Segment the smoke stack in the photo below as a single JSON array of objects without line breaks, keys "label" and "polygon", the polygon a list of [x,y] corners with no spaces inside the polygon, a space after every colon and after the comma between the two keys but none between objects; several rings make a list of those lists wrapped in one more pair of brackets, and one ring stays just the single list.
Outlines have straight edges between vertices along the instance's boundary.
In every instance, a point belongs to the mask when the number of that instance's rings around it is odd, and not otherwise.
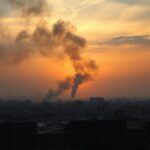
[{"label": "smoke stack", "polygon": [[72,95],[73,99],[76,95],[77,89],[78,91],[79,84],[81,84],[81,75],[80,74],[76,74],[74,78],[74,83],[72,87],[71,97]]},{"label": "smoke stack", "polygon": [[82,73],[78,73],[76,74],[75,74],[73,82],[72,90],[71,95],[73,98],[75,97],[78,89],[80,85],[87,81],[91,79],[91,78],[90,74],[85,74],[87,73],[81,74]]}]

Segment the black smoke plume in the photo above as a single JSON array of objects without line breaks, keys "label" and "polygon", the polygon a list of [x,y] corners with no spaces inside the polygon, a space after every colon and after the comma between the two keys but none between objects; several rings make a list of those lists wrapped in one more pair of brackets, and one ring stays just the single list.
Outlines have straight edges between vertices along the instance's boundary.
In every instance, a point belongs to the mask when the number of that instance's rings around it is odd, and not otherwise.
[{"label": "black smoke plume", "polygon": [[[39,24],[36,24],[33,31],[29,32],[27,28],[24,28],[24,30],[20,31],[16,37],[9,40],[1,40],[0,45],[0,61],[4,63],[13,64],[17,64],[22,62],[31,57],[35,54],[40,54],[45,57],[55,57],[57,53],[62,52],[69,58],[71,62],[74,69],[74,75],[67,77],[63,80],[58,82],[56,90],[50,90],[45,98],[46,101],[57,97],[62,94],[67,90],[72,89],[71,96],[75,97],[77,91],[80,85],[92,79],[94,75],[98,68],[94,60],[85,60],[82,54],[83,50],[86,48],[87,44],[86,40],[82,37],[75,34],[75,29],[73,25],[68,21],[59,20],[50,28],[45,22],[44,16],[47,11],[47,4],[46,0],[32,0],[34,1],[26,0],[8,0],[12,5],[14,7],[18,10],[23,18],[30,18],[30,21],[34,17],[39,17]],[[8,32],[6,37],[10,35]]]}]

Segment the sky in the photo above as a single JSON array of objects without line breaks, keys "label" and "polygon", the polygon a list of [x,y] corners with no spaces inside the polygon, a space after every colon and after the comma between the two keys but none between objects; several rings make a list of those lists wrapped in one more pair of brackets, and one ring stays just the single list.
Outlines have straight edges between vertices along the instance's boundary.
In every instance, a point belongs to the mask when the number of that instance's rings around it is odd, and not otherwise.
[{"label": "sky", "polygon": [[[83,97],[83,98],[93,96],[116,97],[150,97],[150,29],[149,25],[150,21],[150,0],[46,0],[33,0],[32,2],[29,0],[1,0],[0,3],[0,74],[0,97],[7,96],[31,96],[42,99],[50,90],[54,88],[53,95],[59,95],[59,97],[70,97],[71,86],[76,87],[78,98]],[[70,83],[63,91],[59,89],[62,82],[67,77],[74,76],[74,74],[78,74],[82,75],[80,80],[69,78]],[[59,37],[55,37],[55,28],[62,30],[59,26],[61,24],[63,26],[64,34],[58,33]],[[88,62],[92,62],[93,69],[88,66]],[[74,55],[81,57],[80,60],[75,59]],[[79,61],[80,70],[75,67]],[[74,48],[67,50],[69,44]],[[44,37],[38,34],[42,32],[44,33]],[[83,79],[88,73],[88,77]],[[78,84],[74,83],[78,80]],[[23,38],[21,42],[19,40]],[[84,71],[80,68],[84,68]]]}]

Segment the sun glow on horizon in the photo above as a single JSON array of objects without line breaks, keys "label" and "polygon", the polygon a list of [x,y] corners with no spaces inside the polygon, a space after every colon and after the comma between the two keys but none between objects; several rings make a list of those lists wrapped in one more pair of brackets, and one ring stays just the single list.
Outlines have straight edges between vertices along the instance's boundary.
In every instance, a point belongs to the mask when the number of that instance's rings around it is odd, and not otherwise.
[{"label": "sun glow on horizon", "polygon": [[[48,89],[57,87],[58,81],[61,81],[68,76],[73,76],[80,71],[79,67],[76,71],[73,61],[81,57],[83,62],[79,64],[84,68],[81,72],[85,75],[85,72],[92,74],[92,80],[84,83],[80,87],[77,96],[84,97],[92,95],[113,96],[133,96],[137,94],[137,96],[149,96],[150,82],[150,72],[149,68],[150,64],[150,30],[149,25],[150,15],[150,3],[147,1],[136,1],[109,0],[111,1],[103,0],[52,0],[42,1],[44,9],[42,8],[39,12],[29,9],[25,11],[16,4],[10,3],[3,0],[0,3],[0,33],[0,82],[2,83],[0,86],[0,95],[17,95],[18,93],[24,95],[31,95],[37,91],[40,91],[44,95]],[[16,59],[19,58],[16,62],[13,60],[16,64],[6,64],[7,61],[11,56]],[[30,8],[28,0],[26,2],[18,0],[21,2],[23,9]],[[91,65],[93,67],[97,64],[100,68],[95,71],[89,69]],[[79,50],[75,58],[70,52],[74,54],[74,50]],[[70,93],[66,92],[63,96],[70,97]],[[63,49],[65,46],[66,50],[72,44],[69,52]],[[70,33],[70,25],[75,27]],[[21,41],[16,41],[18,36]],[[95,64],[90,60],[95,60]],[[55,26],[58,30],[54,31]],[[24,47],[27,47],[25,52]]]}]

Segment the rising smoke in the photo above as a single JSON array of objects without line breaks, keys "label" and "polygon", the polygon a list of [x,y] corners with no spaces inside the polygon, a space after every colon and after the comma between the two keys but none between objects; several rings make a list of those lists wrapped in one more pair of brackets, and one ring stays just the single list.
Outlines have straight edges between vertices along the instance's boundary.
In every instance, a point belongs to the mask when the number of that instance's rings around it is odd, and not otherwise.
[{"label": "rising smoke", "polygon": [[17,9],[17,13],[19,13],[24,17],[28,17],[26,18],[33,16],[42,16],[48,13],[49,12],[48,5],[49,7],[47,0],[31,0],[33,1],[29,0],[8,0],[8,1],[11,5],[13,8]]},{"label": "rising smoke", "polygon": [[1,62],[3,62],[11,64],[15,64],[20,63],[30,57],[37,53],[38,53],[46,57],[53,57],[55,53],[58,53],[57,49],[61,49],[64,54],[67,55],[71,62],[74,69],[75,75],[67,76],[63,81],[58,81],[57,88],[54,90],[50,90],[46,96],[45,101],[55,98],[62,94],[67,90],[71,89],[71,96],[74,97],[76,96],[76,93],[80,85],[92,79],[96,72],[98,68],[94,60],[85,60],[82,55],[82,51],[86,48],[87,43],[85,39],[79,36],[74,33],[74,27],[71,23],[67,21],[59,20],[53,25],[51,29],[45,24],[46,21],[43,16],[47,13],[47,5],[45,0],[32,0],[34,1],[26,0],[8,0],[12,5],[14,7],[20,12],[21,16],[30,20],[34,17],[38,17],[41,24],[37,24],[33,32],[29,32],[26,28],[18,33],[14,40],[4,41],[0,42],[0,58]]}]

